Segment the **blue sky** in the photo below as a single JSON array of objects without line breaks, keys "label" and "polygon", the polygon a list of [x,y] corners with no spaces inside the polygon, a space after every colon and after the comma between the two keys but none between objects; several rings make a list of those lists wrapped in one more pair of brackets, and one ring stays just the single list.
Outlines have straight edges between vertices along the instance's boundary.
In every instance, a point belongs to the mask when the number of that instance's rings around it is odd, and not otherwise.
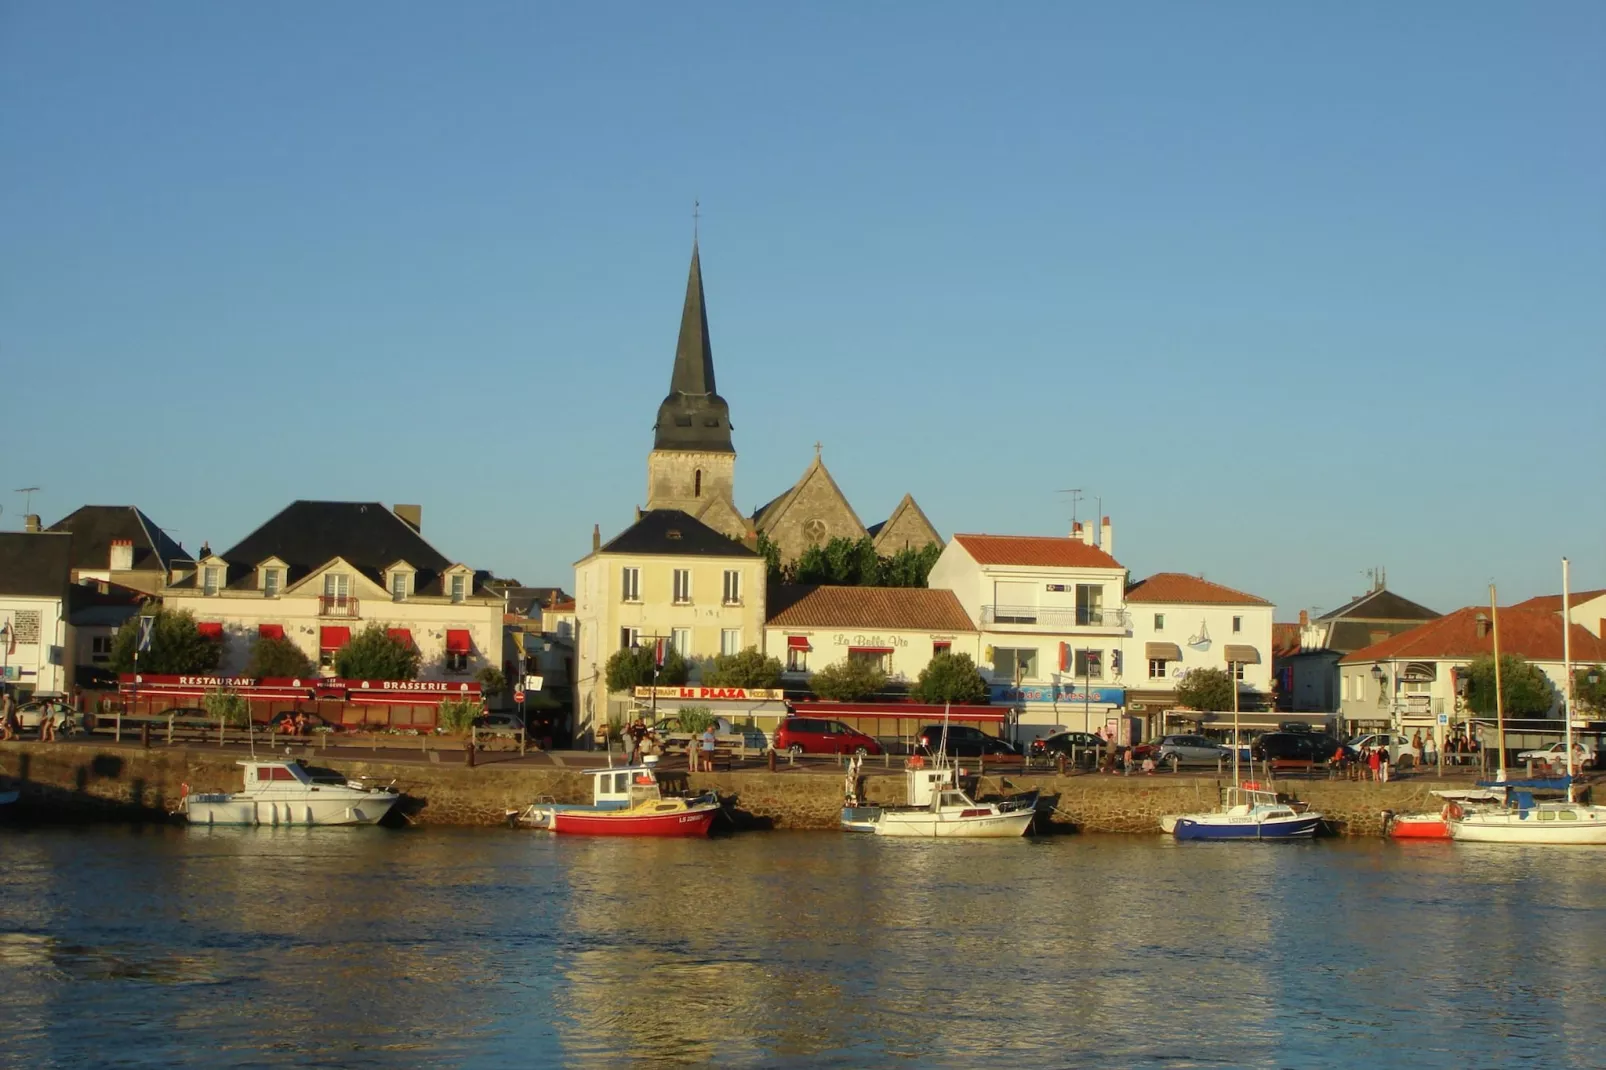
[{"label": "blue sky", "polygon": [[1190,571],[1273,598],[1282,618],[1343,603],[1382,564],[1394,589],[1442,610],[1477,601],[1492,578],[1506,600],[1559,588],[1559,555],[1572,556],[1576,586],[1606,586],[1606,419],[1606,7],[1597,3],[1231,4],[383,4],[11,3],[0,4],[1,527],[19,527],[26,484],[47,524],[85,502],[138,504],[190,548],[228,546],[295,497],[422,502],[426,534],[449,556],[533,583],[569,584],[594,522],[614,534],[643,500],[652,421],[668,382],[697,198],[700,202],[715,365],[736,426],[738,506],[751,509],[794,482],[822,440],[830,468],[867,525],[911,491],[943,532],[1064,533],[1074,486],[1114,517],[1117,556],[1135,572]]}]

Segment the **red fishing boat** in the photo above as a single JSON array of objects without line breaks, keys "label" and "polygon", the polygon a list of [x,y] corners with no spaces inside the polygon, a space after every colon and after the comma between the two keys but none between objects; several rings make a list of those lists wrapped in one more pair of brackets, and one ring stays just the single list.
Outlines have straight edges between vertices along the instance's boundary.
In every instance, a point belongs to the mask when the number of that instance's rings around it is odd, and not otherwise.
[{"label": "red fishing boat", "polygon": [[1432,792],[1446,801],[1440,811],[1400,814],[1389,811],[1383,811],[1385,835],[1392,839],[1451,840],[1448,818],[1461,816],[1478,804],[1498,803],[1501,797],[1486,790],[1450,790]]},{"label": "red fishing boat", "polygon": [[706,837],[721,807],[712,793],[690,799],[664,796],[651,765],[606,768],[593,771],[593,804],[563,804],[541,799],[522,810],[508,812],[510,823],[566,834],[613,836]]}]

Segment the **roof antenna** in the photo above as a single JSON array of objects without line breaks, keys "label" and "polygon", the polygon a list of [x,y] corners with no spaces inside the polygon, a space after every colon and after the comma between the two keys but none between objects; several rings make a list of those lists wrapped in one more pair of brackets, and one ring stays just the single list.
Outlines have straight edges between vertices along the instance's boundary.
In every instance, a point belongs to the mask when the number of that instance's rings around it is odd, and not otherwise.
[{"label": "roof antenna", "polygon": [[40,491],[42,488],[38,486],[29,486],[31,487],[17,488],[14,492],[25,494],[25,514],[31,514],[31,494]]},{"label": "roof antenna", "polygon": [[1079,502],[1083,497],[1082,488],[1073,488],[1059,491],[1059,493],[1071,496],[1071,501],[1072,515],[1071,519],[1073,527],[1077,523],[1078,515],[1077,511]]}]

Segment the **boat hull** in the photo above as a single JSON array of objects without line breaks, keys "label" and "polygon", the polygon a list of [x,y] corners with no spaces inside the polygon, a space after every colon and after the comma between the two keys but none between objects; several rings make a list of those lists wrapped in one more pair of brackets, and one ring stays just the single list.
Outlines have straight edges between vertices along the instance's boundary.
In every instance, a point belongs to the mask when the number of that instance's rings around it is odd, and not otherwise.
[{"label": "boat hull", "polygon": [[554,833],[595,836],[698,837],[707,837],[719,808],[713,805],[654,813],[642,813],[631,811],[606,811],[557,810],[552,813],[549,826]]},{"label": "boat hull", "polygon": [[1458,842],[1555,845],[1606,845],[1606,814],[1591,820],[1540,820],[1534,812],[1523,814],[1470,815],[1468,819],[1449,822],[1451,838]]},{"label": "boat hull", "polygon": [[1173,832],[1176,839],[1186,841],[1227,840],[1292,840],[1313,838],[1322,819],[1320,815],[1303,814],[1287,819],[1274,819],[1262,821],[1235,818],[1215,819],[1216,815],[1199,815],[1181,816],[1176,819]]},{"label": "boat hull", "polygon": [[1393,839],[1436,840],[1449,840],[1451,836],[1447,822],[1442,815],[1435,813],[1396,815],[1389,821],[1388,836]]},{"label": "boat hull", "polygon": [[840,824],[843,831],[866,833],[873,833],[877,822],[885,811],[883,807],[844,807],[841,813]]},{"label": "boat hull", "polygon": [[372,792],[356,798],[292,799],[256,799],[227,795],[199,795],[186,797],[181,809],[188,822],[195,825],[220,826],[327,826],[376,824],[386,816],[400,798],[399,794]]},{"label": "boat hull", "polygon": [[885,812],[875,821],[873,830],[875,835],[908,838],[1017,838],[1026,834],[1036,814],[1030,809],[1018,811],[969,816],[932,814],[928,810],[914,813]]}]

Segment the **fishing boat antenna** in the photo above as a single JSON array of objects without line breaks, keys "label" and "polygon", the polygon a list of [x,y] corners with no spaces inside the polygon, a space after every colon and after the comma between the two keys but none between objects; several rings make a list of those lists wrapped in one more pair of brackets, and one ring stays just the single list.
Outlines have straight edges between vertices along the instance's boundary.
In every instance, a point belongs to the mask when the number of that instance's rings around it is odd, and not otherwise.
[{"label": "fishing boat antenna", "polygon": [[1491,610],[1494,675],[1494,684],[1496,703],[1498,762],[1498,781],[1506,781],[1506,749],[1505,745],[1503,699],[1501,676],[1499,633],[1497,601],[1495,584],[1491,582],[1489,587]]},{"label": "fishing boat antenna", "polygon": [[1575,801],[1573,784],[1574,768],[1573,738],[1571,725],[1572,721],[1574,682],[1570,651],[1570,561],[1565,555],[1562,559],[1562,614],[1563,646],[1564,700],[1564,744],[1566,756],[1566,769],[1568,780],[1567,797],[1569,802]]}]

